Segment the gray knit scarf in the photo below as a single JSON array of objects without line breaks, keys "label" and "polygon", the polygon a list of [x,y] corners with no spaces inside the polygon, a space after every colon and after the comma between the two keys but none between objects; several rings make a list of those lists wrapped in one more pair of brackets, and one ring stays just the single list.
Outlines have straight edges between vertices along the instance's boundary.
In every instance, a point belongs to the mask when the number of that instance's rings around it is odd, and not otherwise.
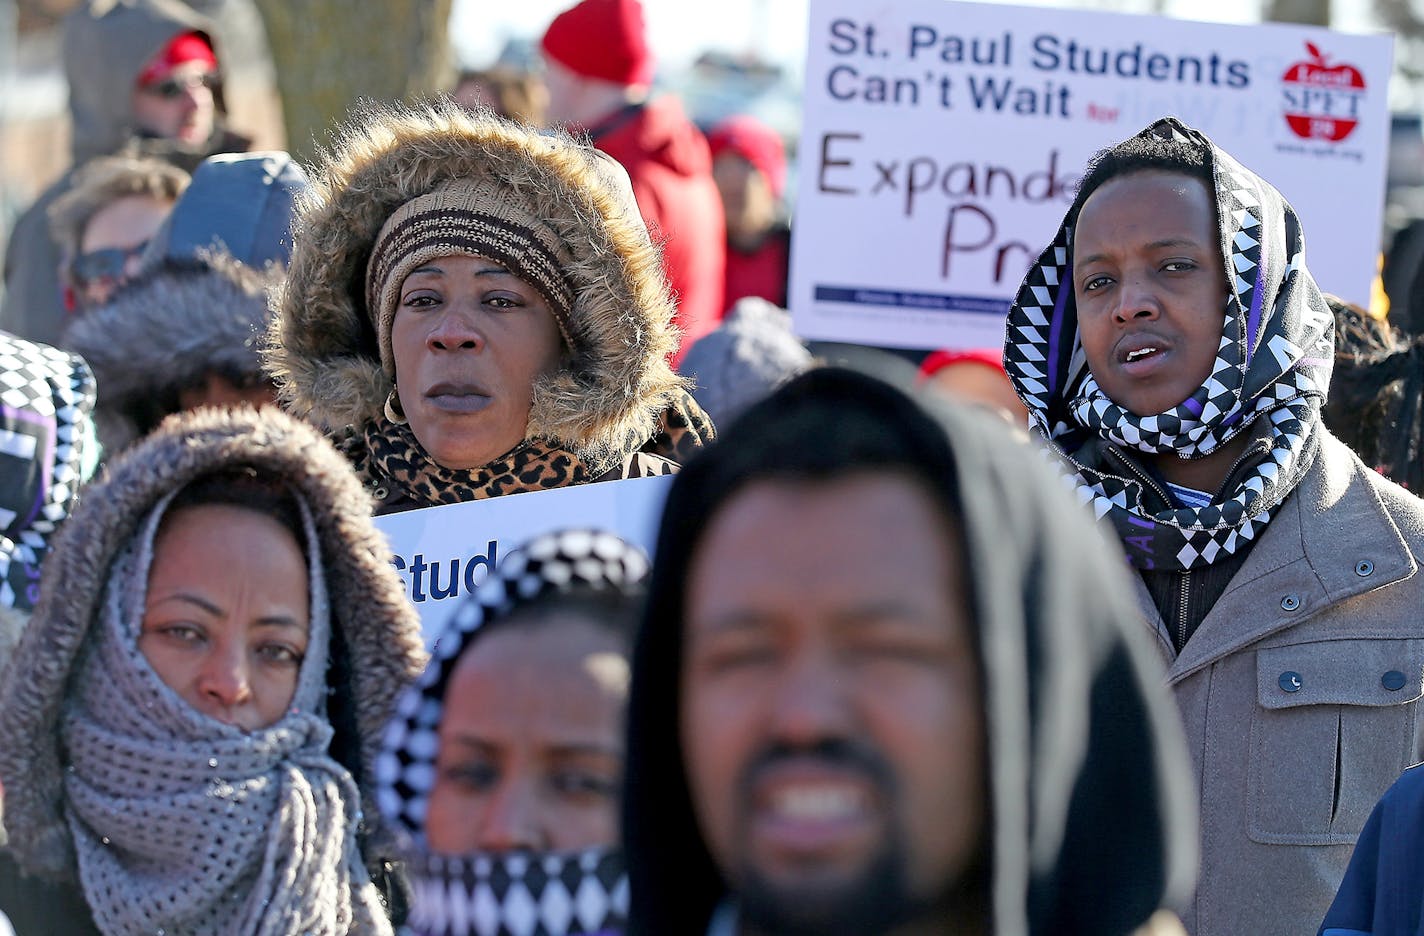
[{"label": "gray knit scarf", "polygon": [[303,520],[311,586],[311,633],[291,709],[273,726],[248,733],[196,711],[156,675],[137,646],[156,532],[172,497],[156,505],[113,568],[93,638],[83,652],[61,720],[62,740],[71,762],[64,778],[66,815],[77,855],[80,882],[98,929],[107,934],[391,934],[391,929],[358,849],[359,793],[350,773],[326,753],[333,731],[325,715],[325,678],[330,637],[330,618],[316,530],[307,505],[297,496]]}]

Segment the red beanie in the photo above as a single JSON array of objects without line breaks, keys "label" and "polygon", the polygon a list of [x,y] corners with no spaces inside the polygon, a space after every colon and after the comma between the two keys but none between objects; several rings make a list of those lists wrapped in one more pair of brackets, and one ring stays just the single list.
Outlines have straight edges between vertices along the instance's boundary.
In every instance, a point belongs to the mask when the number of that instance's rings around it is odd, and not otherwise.
[{"label": "red beanie", "polygon": [[730,151],[744,158],[765,176],[775,197],[780,199],[784,192],[787,168],[782,138],[773,129],[753,117],[742,115],[728,118],[714,127],[707,139],[714,159],[722,152]]},{"label": "red beanie", "polygon": [[578,75],[624,85],[648,85],[652,81],[655,63],[647,43],[643,9],[640,0],[584,0],[555,18],[543,37],[542,48],[545,55]]},{"label": "red beanie", "polygon": [[176,68],[190,62],[201,62],[210,69],[217,69],[217,60],[213,49],[207,38],[198,32],[187,32],[175,36],[152,58],[138,76],[136,82],[140,88],[165,78]]}]

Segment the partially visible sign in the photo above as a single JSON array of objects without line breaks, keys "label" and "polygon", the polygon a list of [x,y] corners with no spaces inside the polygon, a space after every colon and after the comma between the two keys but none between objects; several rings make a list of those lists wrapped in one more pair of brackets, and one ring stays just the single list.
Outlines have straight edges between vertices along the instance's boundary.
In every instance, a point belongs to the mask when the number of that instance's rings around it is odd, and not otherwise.
[{"label": "partially visible sign", "polygon": [[562,529],[591,528],[612,532],[652,554],[663,500],[672,481],[671,476],[580,485],[545,491],[517,494],[376,517],[375,524],[388,538],[409,597],[419,612],[428,647],[463,598],[469,594],[496,568],[504,555],[540,534]]},{"label": "partially visible sign", "polygon": [[1389,131],[1386,91],[1391,70],[1392,37],[1350,35],[1304,26],[1207,24],[1149,16],[934,0],[812,0],[790,302],[798,333],[807,338],[922,349],[1001,346],[1006,310],[1027,268],[1056,231],[1074,196],[1079,175],[1092,154],[1169,114],[1200,130],[1279,189],[1297,210],[1308,237],[1309,267],[1324,290],[1366,305],[1376,265]]}]

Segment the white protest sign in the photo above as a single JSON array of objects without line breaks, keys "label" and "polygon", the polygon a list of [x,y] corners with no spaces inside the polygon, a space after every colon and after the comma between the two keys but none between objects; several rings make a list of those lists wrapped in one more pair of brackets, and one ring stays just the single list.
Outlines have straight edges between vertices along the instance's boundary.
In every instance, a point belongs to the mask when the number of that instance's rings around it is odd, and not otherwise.
[{"label": "white protest sign", "polygon": [[662,505],[673,477],[669,476],[579,485],[565,488],[518,494],[375,517],[375,525],[387,538],[395,555],[394,563],[420,616],[427,646],[431,645],[446,621],[467,594],[487,578],[509,552],[541,533],[573,528],[594,528],[612,532],[652,554]]},{"label": "white protest sign", "polygon": [[1006,310],[1028,266],[1055,232],[1072,200],[1078,176],[1092,154],[1170,114],[1197,128],[1277,187],[1296,208],[1308,238],[1307,262],[1321,288],[1366,304],[1379,248],[1389,121],[1386,98],[1393,39],[1286,25],[1233,26],[1136,15],[928,0],[812,0],[790,302],[798,333],[807,338],[911,348],[1000,346]]}]

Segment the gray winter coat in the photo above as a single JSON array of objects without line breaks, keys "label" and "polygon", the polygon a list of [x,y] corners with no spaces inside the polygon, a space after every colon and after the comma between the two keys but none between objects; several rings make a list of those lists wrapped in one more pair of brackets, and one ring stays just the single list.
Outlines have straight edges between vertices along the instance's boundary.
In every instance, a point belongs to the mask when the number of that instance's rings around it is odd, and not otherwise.
[{"label": "gray winter coat", "polygon": [[1424,551],[1424,502],[1366,467],[1348,448],[1323,430],[1320,454],[1295,491],[1284,503],[1225,591],[1179,655],[1140,577],[1136,583],[1139,608],[1157,636],[1184,721],[1201,796],[1201,871],[1195,904],[1183,918],[1195,936],[1295,936],[1316,931],[1341,881],[1357,838],[1376,801],[1406,766],[1424,760],[1424,723],[1419,719],[1424,688],[1424,577],[1418,570]]}]

